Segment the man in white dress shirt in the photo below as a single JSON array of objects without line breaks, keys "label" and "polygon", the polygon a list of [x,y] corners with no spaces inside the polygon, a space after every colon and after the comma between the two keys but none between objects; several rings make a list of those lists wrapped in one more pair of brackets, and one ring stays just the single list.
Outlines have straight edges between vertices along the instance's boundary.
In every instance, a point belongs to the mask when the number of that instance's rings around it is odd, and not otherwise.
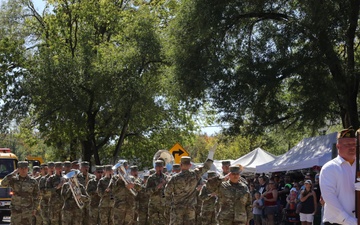
[{"label": "man in white dress shirt", "polygon": [[338,150],[338,156],[324,165],[320,173],[320,186],[322,197],[325,201],[323,221],[325,225],[335,224],[348,225],[357,225],[357,220],[355,217],[355,181],[356,165],[355,161],[356,159],[356,141],[355,132],[352,128],[348,128],[339,132],[337,138],[337,142],[336,146]]}]

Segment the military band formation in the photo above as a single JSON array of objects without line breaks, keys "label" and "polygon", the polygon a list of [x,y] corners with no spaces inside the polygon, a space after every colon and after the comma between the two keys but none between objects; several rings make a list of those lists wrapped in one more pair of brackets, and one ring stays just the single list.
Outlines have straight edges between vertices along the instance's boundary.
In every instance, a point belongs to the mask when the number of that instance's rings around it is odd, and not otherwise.
[{"label": "military band formation", "polygon": [[[13,192],[11,207],[11,225],[25,225],[29,224],[44,225],[163,225],[246,225],[253,218],[251,205],[252,201],[249,189],[240,176],[241,166],[230,166],[230,161],[223,161],[226,169],[221,175],[209,170],[213,162],[213,150],[210,150],[208,157],[204,165],[191,170],[191,157],[182,157],[180,164],[174,164],[171,171],[165,171],[166,162],[160,158],[154,162],[154,168],[140,179],[136,165],[130,167],[130,174],[125,174],[129,167],[128,162],[124,160],[115,165],[96,166],[94,174],[89,174],[89,163],[73,161],[57,162],[49,162],[33,168],[33,173],[29,174],[28,162],[24,161],[18,162],[18,168],[3,179],[1,185],[11,187]],[[207,172],[207,179],[202,177]]]}]

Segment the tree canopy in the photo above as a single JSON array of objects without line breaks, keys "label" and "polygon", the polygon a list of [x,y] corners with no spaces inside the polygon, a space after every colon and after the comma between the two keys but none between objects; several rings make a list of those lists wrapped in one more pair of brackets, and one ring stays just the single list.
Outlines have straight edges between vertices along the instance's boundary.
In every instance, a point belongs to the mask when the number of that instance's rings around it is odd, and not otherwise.
[{"label": "tree canopy", "polygon": [[333,1],[250,1],[229,0],[225,1],[185,0],[181,6],[172,25],[174,73],[182,90],[182,97],[193,102],[211,101],[221,115],[221,121],[231,124],[230,132],[239,133],[244,126],[253,131],[264,131],[276,125],[286,128],[292,126],[294,130],[305,127],[316,129],[341,121],[344,127],[359,127],[357,102],[359,79],[359,41],[359,0]]},{"label": "tree canopy", "polygon": [[[79,158],[89,161],[94,157],[96,165],[102,163],[98,152],[109,145],[113,145],[112,162],[122,155],[122,149],[134,141],[145,140],[155,134],[162,136],[174,133],[195,128],[189,113],[180,110],[179,102],[167,93],[169,79],[165,72],[167,64],[164,55],[159,24],[165,24],[165,16],[159,17],[157,5],[144,2],[106,0],[102,1],[71,1],[53,0],[47,2],[48,5],[43,13],[38,12],[31,1],[15,1],[12,6],[19,8],[17,14],[22,20],[20,32],[26,35],[26,48],[21,55],[27,60],[19,66],[23,72],[21,79],[16,84],[22,84],[17,88],[29,100],[24,111],[31,117],[34,127],[39,131],[46,143],[55,146],[59,149],[69,149],[70,156],[61,156],[74,159]],[[134,152],[130,146],[128,151],[133,153],[133,157],[139,157],[150,148]],[[3,96],[6,100],[15,104],[19,99]],[[10,62],[21,62],[20,60],[6,59]],[[7,77],[15,73],[7,70]],[[11,55],[14,49],[8,49]],[[3,113],[7,111],[3,106]],[[8,115],[7,118],[16,118]],[[10,33],[4,34],[9,37]],[[81,148],[82,152],[77,151]]]}]

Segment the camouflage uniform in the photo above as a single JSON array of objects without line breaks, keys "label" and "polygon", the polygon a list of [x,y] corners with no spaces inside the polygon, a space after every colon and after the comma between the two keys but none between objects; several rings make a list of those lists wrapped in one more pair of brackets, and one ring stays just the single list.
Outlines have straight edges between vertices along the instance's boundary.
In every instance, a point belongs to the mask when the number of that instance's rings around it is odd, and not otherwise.
[{"label": "camouflage uniform", "polygon": [[117,175],[116,181],[110,185],[110,189],[112,192],[114,196],[114,202],[115,200],[114,207],[114,221],[116,225],[133,225],[134,221],[135,201],[135,197],[126,186],[123,180],[118,176]]},{"label": "camouflage uniform", "polygon": [[217,224],[215,216],[215,205],[217,198],[216,196],[211,196],[211,194],[208,190],[205,183],[202,188],[200,192],[199,196],[202,200],[201,215],[200,214],[201,218],[202,225],[215,225]]},{"label": "camouflage uniform", "polygon": [[99,220],[99,209],[100,197],[97,191],[97,186],[99,182],[100,181],[95,178],[89,181],[86,190],[90,197],[90,217],[89,224],[93,225],[97,225]]},{"label": "camouflage uniform", "polygon": [[51,225],[61,225],[61,209],[63,205],[63,200],[61,196],[61,187],[59,188],[58,189],[58,185],[62,183],[63,181],[62,175],[53,174],[47,179],[46,184],[46,190],[50,192],[49,205],[50,219]]},{"label": "camouflage uniform", "polygon": [[145,188],[145,186],[144,182],[146,183],[145,178],[147,181],[148,177],[144,176],[144,180],[142,184],[143,186],[144,187],[140,190],[139,191],[137,196],[135,197],[137,198],[139,202],[138,209],[138,219],[137,224],[140,225],[148,225],[148,211],[149,197],[150,197],[148,192]]},{"label": "camouflage uniform", "polygon": [[[194,170],[183,170],[179,173],[173,176],[168,183],[165,188],[165,193],[166,201],[170,201],[171,203],[170,225],[191,225],[195,224],[195,208],[197,203],[196,188],[199,181],[204,173],[209,170],[213,162],[211,159],[208,159],[202,168],[198,168]],[[181,157],[181,164],[190,164],[190,157]]]},{"label": "camouflage uniform", "polygon": [[[40,212],[40,200],[41,198],[40,193],[39,191],[37,202],[38,203],[36,207],[35,218],[35,222],[34,224],[38,225],[42,225],[43,223],[42,218]],[[37,185],[39,189],[39,184],[41,177],[42,176],[37,176],[39,177],[33,178],[37,181]]]},{"label": "camouflage uniform", "polygon": [[[78,176],[78,180],[80,184],[82,184],[85,188],[87,187],[87,183],[92,179],[96,178],[96,176],[94,174],[88,173],[85,175],[82,173],[81,172]],[[88,225],[90,222],[89,223],[90,215],[90,202],[87,202],[84,207],[83,210],[83,223],[84,225]],[[81,163],[81,166],[87,166],[89,165],[88,162],[85,161]]]},{"label": "camouflage uniform", "polygon": [[[207,184],[208,189],[212,192],[214,192],[217,194],[219,202],[219,211],[217,215],[217,219],[219,224],[224,225],[244,225],[253,218],[251,206],[251,196],[247,186],[242,182],[241,182],[239,177],[239,182],[233,184],[230,180],[226,181],[223,181],[219,178],[215,178],[209,180]],[[238,172],[240,167],[236,166],[230,167],[230,171],[233,172],[237,169]]]},{"label": "camouflage uniform", "polygon": [[[165,219],[164,215],[165,211],[165,201],[164,190],[167,179],[167,175],[166,175],[162,173],[158,174],[157,173],[150,175],[145,185],[149,195],[149,201],[148,210],[149,220],[149,224],[154,225],[164,225],[165,223]],[[161,184],[163,184],[162,188],[158,189],[157,187]]]},{"label": "camouflage uniform", "polygon": [[[11,201],[11,225],[17,225],[32,224],[32,216],[34,211],[35,211],[38,204],[37,198],[38,196],[38,186],[36,180],[27,175],[24,178],[16,173],[13,172],[4,177],[1,183],[1,186],[6,187],[11,187],[13,194]],[[27,168],[27,162],[20,161],[18,164],[20,168],[22,166]]]},{"label": "camouflage uniform", "polygon": [[114,206],[114,202],[112,192],[105,192],[108,187],[110,183],[115,182],[114,177],[104,177],[99,180],[97,187],[97,191],[100,197],[99,210],[99,215],[100,225],[113,225],[114,223],[114,216],[113,212]]},{"label": "camouflage uniform", "polygon": [[[82,216],[83,214],[82,209],[80,209],[75,200],[72,192],[70,188],[70,184],[67,182],[62,186],[61,193],[61,194],[64,200],[64,204],[62,208],[62,225],[81,225],[83,220]],[[83,185],[79,184],[79,187],[81,191],[81,199],[84,204],[89,201],[89,198]]]},{"label": "camouflage uniform", "polygon": [[40,208],[40,214],[42,218],[43,224],[44,225],[50,225],[49,206],[49,201],[51,193],[47,191],[46,186],[46,182],[49,177],[50,177],[50,173],[46,175],[41,177],[39,181],[40,200],[40,204],[39,202]]},{"label": "camouflage uniform", "polygon": [[138,193],[142,188],[143,184],[143,180],[139,177],[130,176],[131,180],[135,185],[136,183],[136,187],[133,188],[136,188],[137,195],[135,197],[135,207],[133,221],[135,222],[132,224],[136,224],[138,220],[139,214],[139,203],[143,200],[139,198]]}]

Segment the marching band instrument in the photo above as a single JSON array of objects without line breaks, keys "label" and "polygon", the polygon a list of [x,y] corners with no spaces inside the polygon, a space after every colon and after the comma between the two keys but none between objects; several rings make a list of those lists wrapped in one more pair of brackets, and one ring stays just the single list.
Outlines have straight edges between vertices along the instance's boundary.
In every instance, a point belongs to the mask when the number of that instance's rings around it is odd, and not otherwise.
[{"label": "marching band instrument", "polygon": [[79,208],[82,209],[85,205],[81,198],[82,194],[79,182],[77,178],[77,175],[81,172],[78,170],[74,170],[70,172],[63,176],[63,178],[68,180],[69,186],[75,200]]},{"label": "marching band instrument", "polygon": [[155,161],[158,160],[163,160],[164,162],[164,166],[167,170],[167,171],[171,172],[172,171],[172,167],[175,161],[173,156],[169,151],[165,150],[158,150],[155,154],[153,158],[153,165],[155,168]]},{"label": "marching band instrument", "polygon": [[[115,165],[114,165],[112,169],[115,171],[118,171],[118,176],[122,179],[126,186],[129,184],[133,184],[133,183],[125,168],[124,164],[125,160],[121,160]],[[134,188],[129,189],[129,191],[135,196],[137,196],[138,193],[137,192]]]}]

